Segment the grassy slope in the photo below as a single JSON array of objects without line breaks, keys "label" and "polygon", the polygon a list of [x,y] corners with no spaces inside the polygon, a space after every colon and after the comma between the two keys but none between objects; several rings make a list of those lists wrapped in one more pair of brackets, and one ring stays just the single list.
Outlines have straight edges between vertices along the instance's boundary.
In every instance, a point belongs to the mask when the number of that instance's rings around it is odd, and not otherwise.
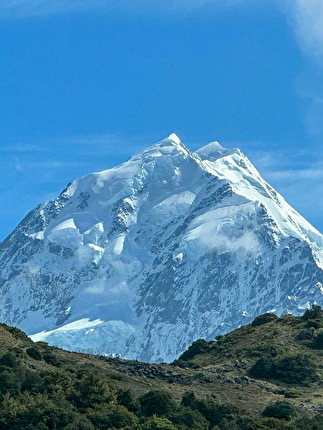
[{"label": "grassy slope", "polygon": [[[315,347],[313,339],[298,340],[299,333],[310,332],[313,324],[316,328],[313,337],[317,336],[323,328],[323,317],[308,320],[298,317],[285,316],[259,325],[250,325],[242,327],[214,342],[201,342],[194,345],[172,365],[160,364],[149,364],[125,360],[108,358],[69,352],[51,347],[44,343],[34,343],[19,330],[0,324],[0,358],[9,351],[19,358],[19,366],[36,373],[58,371],[70,376],[72,382],[78,372],[93,370],[115,390],[122,389],[130,389],[136,398],[149,390],[162,389],[170,394],[178,404],[186,391],[193,391],[198,398],[212,398],[221,403],[233,405],[238,409],[241,416],[260,421],[262,412],[267,405],[287,398],[294,405],[299,416],[305,412],[311,414],[320,414],[323,409],[323,350]],[[289,355],[306,354],[313,360],[315,382],[299,381],[295,384],[272,379],[256,378],[250,374],[250,370],[261,357],[277,360]],[[41,353],[42,359],[33,358],[25,352],[31,347],[35,348]]]}]

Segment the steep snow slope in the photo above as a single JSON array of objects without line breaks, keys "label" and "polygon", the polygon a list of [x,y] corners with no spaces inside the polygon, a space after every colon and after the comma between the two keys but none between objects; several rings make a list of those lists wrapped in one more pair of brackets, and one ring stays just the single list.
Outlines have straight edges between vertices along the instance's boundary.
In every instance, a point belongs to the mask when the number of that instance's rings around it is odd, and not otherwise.
[{"label": "steep snow slope", "polygon": [[297,313],[314,302],[323,303],[323,237],[276,193],[262,178],[250,162],[238,149],[228,150],[214,142],[191,154],[174,134],[117,167],[72,181],[56,200],[40,205],[29,214],[0,246],[1,321],[20,327],[32,335],[34,340],[43,340],[67,349],[105,354],[114,354],[149,361],[174,360],[195,338],[210,338],[249,322],[258,314],[268,311]]}]

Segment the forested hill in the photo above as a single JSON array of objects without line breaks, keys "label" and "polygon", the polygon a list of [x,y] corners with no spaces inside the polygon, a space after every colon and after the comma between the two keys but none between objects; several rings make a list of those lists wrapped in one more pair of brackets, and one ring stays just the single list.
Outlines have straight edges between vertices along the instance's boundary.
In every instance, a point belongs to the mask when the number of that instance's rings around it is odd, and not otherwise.
[{"label": "forested hill", "polygon": [[163,364],[150,364],[133,361],[68,352],[49,346],[45,343],[34,343],[20,330],[4,325],[0,325],[0,428],[4,430],[14,429],[43,430],[51,429],[82,430],[106,429],[143,430],[192,430],[223,429],[227,430],[282,429],[319,430],[323,428],[323,311],[317,306],[305,312],[303,317],[286,316],[279,318],[272,314],[266,314],[256,318],[252,324],[242,327],[227,335],[218,337],[214,342],[197,341],[171,365]]}]

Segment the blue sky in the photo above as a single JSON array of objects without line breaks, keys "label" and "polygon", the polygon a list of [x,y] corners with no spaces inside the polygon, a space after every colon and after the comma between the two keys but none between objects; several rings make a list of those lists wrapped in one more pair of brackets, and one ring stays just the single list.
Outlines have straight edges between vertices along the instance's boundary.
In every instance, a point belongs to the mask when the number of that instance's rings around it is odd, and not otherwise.
[{"label": "blue sky", "polygon": [[323,232],[323,120],[323,1],[316,0],[166,0],[162,2],[121,0],[117,1],[96,0],[0,0],[0,168],[0,240],[6,237],[28,211],[41,202],[56,196],[69,181],[93,171],[106,169],[124,161],[136,152],[174,132],[193,150],[214,139],[226,146],[237,146],[246,153],[267,180],[304,216],[319,230]]}]

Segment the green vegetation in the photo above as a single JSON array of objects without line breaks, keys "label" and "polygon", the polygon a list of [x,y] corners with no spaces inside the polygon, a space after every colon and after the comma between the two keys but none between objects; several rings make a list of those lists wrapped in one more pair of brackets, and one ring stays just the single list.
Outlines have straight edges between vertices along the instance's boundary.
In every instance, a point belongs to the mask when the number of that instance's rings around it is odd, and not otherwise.
[{"label": "green vegetation", "polygon": [[52,347],[43,342],[33,343],[22,331],[0,324],[0,428],[4,430],[45,430],[49,429],[86,430],[255,430],[277,429],[298,430],[323,430],[323,386],[321,382],[323,375],[323,312],[318,306],[314,306],[301,317],[284,316],[279,318],[271,314],[260,315],[253,323],[210,342],[198,340],[171,365],[142,363],[134,361],[72,353]]},{"label": "green vegetation", "polygon": [[291,384],[295,384],[304,385],[319,379],[319,376],[316,371],[317,368],[315,363],[309,354],[295,354],[289,355],[288,354],[275,358],[262,358],[257,361],[250,370],[250,375],[257,378],[272,379],[276,379]]},{"label": "green vegetation", "polygon": [[255,318],[251,325],[254,327],[269,323],[270,322],[277,320],[279,318],[274,314],[270,313],[266,313],[264,314],[259,316]]},{"label": "green vegetation", "polygon": [[273,404],[266,407],[262,414],[263,416],[276,418],[280,419],[291,420],[295,415],[295,408],[289,402],[285,401],[278,401]]}]

